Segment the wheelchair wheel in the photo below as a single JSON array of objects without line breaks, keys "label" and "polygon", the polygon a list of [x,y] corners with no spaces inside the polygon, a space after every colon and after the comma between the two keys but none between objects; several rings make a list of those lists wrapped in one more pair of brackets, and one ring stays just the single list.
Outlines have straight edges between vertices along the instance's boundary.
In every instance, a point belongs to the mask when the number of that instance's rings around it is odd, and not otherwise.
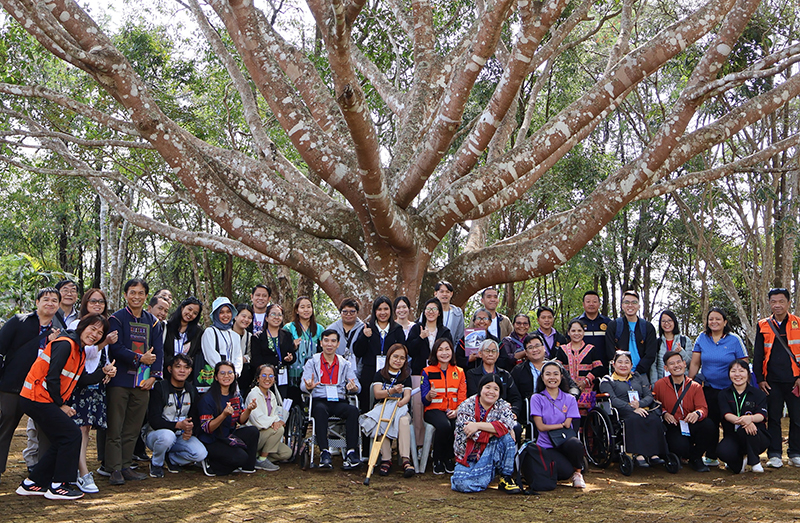
[{"label": "wheelchair wheel", "polygon": [[292,449],[292,454],[290,458],[290,462],[294,462],[298,459],[302,445],[306,435],[307,425],[301,405],[296,405],[291,408],[285,430],[287,445]]},{"label": "wheelchair wheel", "polygon": [[613,441],[612,437],[613,431],[611,419],[603,409],[596,408],[589,411],[584,421],[583,429],[581,432],[581,438],[586,450],[588,460],[594,465],[603,468],[607,467],[611,462],[614,452]]},{"label": "wheelchair wheel", "polygon": [[664,466],[669,473],[674,474],[680,471],[681,467],[681,460],[675,453],[669,452],[666,457]]},{"label": "wheelchair wheel", "polygon": [[310,447],[307,441],[303,441],[300,446],[297,458],[297,462],[302,470],[308,470],[311,464]]},{"label": "wheelchair wheel", "polygon": [[625,476],[629,476],[633,473],[634,463],[633,458],[629,455],[625,453],[620,453],[619,460],[619,464],[620,472]]}]

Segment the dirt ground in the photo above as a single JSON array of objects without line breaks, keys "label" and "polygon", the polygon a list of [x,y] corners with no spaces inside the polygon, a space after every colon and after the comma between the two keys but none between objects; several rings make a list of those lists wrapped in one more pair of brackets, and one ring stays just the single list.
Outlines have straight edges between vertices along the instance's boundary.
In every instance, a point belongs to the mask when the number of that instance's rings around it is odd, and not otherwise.
[{"label": "dirt ground", "polygon": [[[21,453],[25,443],[24,420],[15,436],[7,471],[0,481],[0,522],[127,521],[245,522],[250,521],[276,522],[379,521],[396,520],[438,522],[466,519],[479,522],[492,521],[674,522],[716,521],[735,522],[787,522],[800,520],[800,469],[785,466],[778,470],[768,469],[762,474],[733,475],[721,468],[702,475],[686,468],[674,476],[663,469],[636,469],[631,477],[624,477],[615,466],[606,470],[592,469],[586,474],[587,490],[579,491],[567,486],[536,496],[509,496],[494,489],[478,494],[461,494],[450,491],[448,476],[433,476],[431,472],[406,480],[396,471],[387,478],[374,474],[370,487],[362,485],[365,471],[342,472],[335,457],[333,472],[302,471],[295,465],[283,465],[280,471],[272,473],[260,471],[252,475],[236,474],[228,477],[206,478],[199,469],[191,469],[159,479],[131,482],[121,487],[110,487],[105,478],[95,476],[101,492],[73,502],[18,496],[13,492],[26,473]],[[89,456],[95,456],[92,444]]]}]

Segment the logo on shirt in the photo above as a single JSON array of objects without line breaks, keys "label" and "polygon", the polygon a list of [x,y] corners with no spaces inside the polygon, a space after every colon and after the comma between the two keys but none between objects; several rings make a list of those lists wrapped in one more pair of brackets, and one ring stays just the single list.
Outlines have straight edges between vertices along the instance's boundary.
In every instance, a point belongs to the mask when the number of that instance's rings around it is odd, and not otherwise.
[{"label": "logo on shirt", "polygon": [[607,324],[603,323],[601,323],[599,327],[601,331],[606,331],[607,329]]},{"label": "logo on shirt", "polygon": [[455,369],[452,373],[452,379],[458,380],[458,373]]},{"label": "logo on shirt", "polygon": [[792,329],[796,329],[800,328],[800,327],[797,320],[793,320],[792,323]]}]

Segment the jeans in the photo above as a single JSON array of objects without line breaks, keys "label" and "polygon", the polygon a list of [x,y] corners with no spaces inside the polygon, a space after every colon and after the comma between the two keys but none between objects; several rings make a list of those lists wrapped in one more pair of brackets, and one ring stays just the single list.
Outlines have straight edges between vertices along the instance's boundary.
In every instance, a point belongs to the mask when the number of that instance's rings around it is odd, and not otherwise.
[{"label": "jeans", "polygon": [[195,436],[191,436],[187,441],[182,436],[176,435],[174,431],[167,429],[160,429],[147,433],[146,440],[147,447],[151,449],[153,453],[151,460],[152,464],[158,466],[164,466],[165,456],[169,451],[172,463],[182,466],[201,461],[206,458],[207,454],[206,448]]}]

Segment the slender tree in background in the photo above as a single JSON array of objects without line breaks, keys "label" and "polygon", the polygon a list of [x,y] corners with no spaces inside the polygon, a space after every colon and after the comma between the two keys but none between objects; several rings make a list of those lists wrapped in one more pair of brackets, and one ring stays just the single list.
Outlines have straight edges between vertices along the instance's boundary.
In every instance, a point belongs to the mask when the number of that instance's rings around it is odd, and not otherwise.
[{"label": "slender tree in background", "polygon": [[[312,51],[278,31],[296,12],[257,7],[251,0],[176,0],[192,16],[206,52],[194,59],[195,70],[177,68],[151,49],[144,53],[133,45],[146,40],[133,30],[126,39],[109,36],[72,0],[0,0],[7,13],[48,52],[70,66],[59,78],[31,68],[5,72],[0,88],[6,122],[3,160],[16,167],[46,173],[84,176],[108,206],[134,225],[170,239],[259,262],[285,265],[317,284],[336,302],[349,294],[367,301],[379,294],[417,296],[440,277],[454,282],[457,304],[485,286],[546,275],[569,260],[633,199],[658,196],[715,178],[720,172],[686,170],[686,163],[756,124],[800,94],[800,76],[787,74],[800,55],[799,43],[784,39],[727,73],[726,64],[761,0],[714,0],[657,6],[633,1],[426,1],[307,0],[319,36]],[[570,207],[535,220],[523,220],[505,237],[488,241],[480,229],[484,219],[512,205],[548,179],[547,172],[574,150],[591,146],[616,160],[590,184],[572,188],[582,195]],[[717,155],[715,169],[746,168],[798,144],[798,134],[764,137],[752,154],[736,159]],[[648,98],[662,111],[644,123],[638,144],[625,144],[625,106]],[[468,247],[444,259],[437,255],[447,236],[469,234]],[[209,222],[203,230],[190,230],[174,214],[199,209]],[[750,97],[725,97],[755,79],[769,82]],[[196,95],[211,82],[225,87],[219,97],[200,103]],[[31,159],[30,146],[53,153],[46,167]],[[222,129],[211,130],[200,125],[210,112],[219,115]],[[120,188],[136,190],[137,207],[119,197]],[[684,77],[668,73],[679,65],[688,69]],[[624,150],[607,150],[612,135]],[[577,56],[572,72],[558,70]],[[207,73],[202,82],[189,77]]]}]

